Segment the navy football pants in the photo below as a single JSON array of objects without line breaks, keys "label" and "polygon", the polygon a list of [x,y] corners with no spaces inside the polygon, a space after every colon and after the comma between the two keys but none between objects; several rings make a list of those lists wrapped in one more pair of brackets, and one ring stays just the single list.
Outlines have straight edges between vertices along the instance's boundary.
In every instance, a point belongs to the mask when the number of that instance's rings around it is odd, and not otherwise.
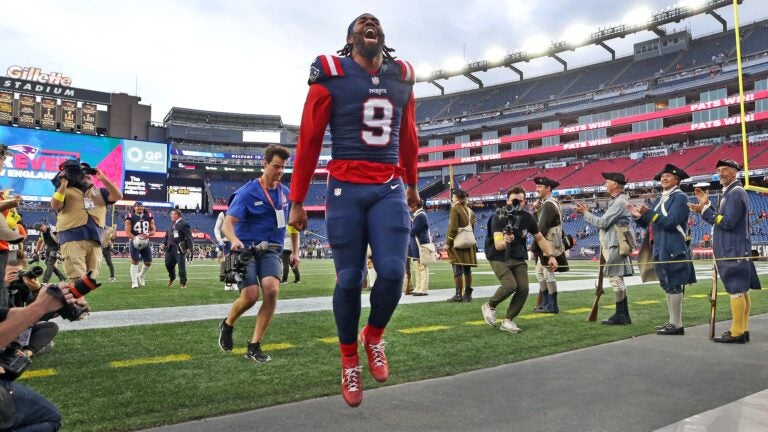
[{"label": "navy football pants", "polygon": [[404,186],[400,179],[395,179],[383,184],[358,184],[343,182],[330,177],[326,197],[326,221],[329,243],[332,249],[337,278],[333,299],[333,307],[340,344],[356,343],[361,309],[361,290],[366,268],[367,245],[370,244],[377,278],[370,295],[371,309],[368,322],[373,327],[382,328],[386,327],[401,297],[410,227],[409,211],[406,204]]}]

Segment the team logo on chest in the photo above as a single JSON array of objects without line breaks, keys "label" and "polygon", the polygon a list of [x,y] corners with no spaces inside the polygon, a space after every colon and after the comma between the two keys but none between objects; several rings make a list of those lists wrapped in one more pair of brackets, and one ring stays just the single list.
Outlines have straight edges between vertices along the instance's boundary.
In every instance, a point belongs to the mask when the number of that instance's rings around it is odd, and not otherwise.
[{"label": "team logo on chest", "polygon": [[334,196],[340,196],[342,192],[342,189],[340,188],[335,188],[334,191]]},{"label": "team logo on chest", "polygon": [[380,82],[380,81],[378,76],[373,76],[371,77],[372,83],[373,85],[378,86]]}]

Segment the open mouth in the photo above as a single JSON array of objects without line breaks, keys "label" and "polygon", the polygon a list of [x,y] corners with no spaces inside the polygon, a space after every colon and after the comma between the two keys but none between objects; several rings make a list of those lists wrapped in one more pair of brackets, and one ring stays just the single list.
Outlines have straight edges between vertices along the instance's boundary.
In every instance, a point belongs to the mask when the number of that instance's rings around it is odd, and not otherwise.
[{"label": "open mouth", "polygon": [[378,38],[377,31],[373,28],[369,27],[364,30],[363,35],[365,41],[368,42],[373,43],[377,42]]}]

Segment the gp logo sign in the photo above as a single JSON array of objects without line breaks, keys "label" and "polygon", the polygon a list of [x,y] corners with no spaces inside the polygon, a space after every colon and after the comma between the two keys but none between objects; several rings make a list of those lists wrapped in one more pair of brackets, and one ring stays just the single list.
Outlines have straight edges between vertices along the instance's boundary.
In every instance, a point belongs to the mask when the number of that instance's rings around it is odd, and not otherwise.
[{"label": "gp logo sign", "polygon": [[125,168],[129,171],[136,171],[166,173],[167,164],[167,146],[164,144],[126,140],[125,149]]}]

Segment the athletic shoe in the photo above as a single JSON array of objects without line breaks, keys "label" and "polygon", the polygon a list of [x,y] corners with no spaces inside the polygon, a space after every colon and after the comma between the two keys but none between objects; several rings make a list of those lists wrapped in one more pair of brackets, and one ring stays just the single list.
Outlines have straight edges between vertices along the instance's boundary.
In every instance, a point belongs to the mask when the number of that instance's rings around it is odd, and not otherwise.
[{"label": "athletic shoe", "polygon": [[43,347],[36,353],[33,355],[38,356],[52,351],[54,347],[54,341],[51,341]]},{"label": "athletic shoe", "polygon": [[483,317],[486,323],[492,327],[496,327],[496,310],[493,308],[491,308],[488,302],[487,302],[482,305],[481,309]]},{"label": "athletic shoe", "polygon": [[114,277],[110,277],[108,280],[108,282],[116,282],[116,278]]},{"label": "athletic shoe", "polygon": [[356,407],[360,405],[362,401],[362,384],[361,371],[362,369],[359,364],[359,359],[358,355],[348,356],[342,356],[342,368],[341,393],[344,400],[350,407]]},{"label": "athletic shoe", "polygon": [[139,274],[138,276],[137,274],[138,283],[140,287],[145,287],[145,275]]},{"label": "athletic shoe", "polygon": [[232,335],[234,327],[226,324],[226,318],[219,324],[220,332],[218,342],[219,346],[223,351],[228,352],[232,351],[233,347],[233,342]]},{"label": "athletic shoe", "polygon": [[271,357],[262,351],[260,345],[260,341],[255,343],[249,343],[248,346],[247,351],[244,356],[247,359],[259,362],[260,363],[266,363],[271,361]]},{"label": "athletic shoe", "polygon": [[138,287],[138,285],[132,285],[131,288],[133,289],[137,289]]},{"label": "athletic shoe", "polygon": [[175,280],[176,279],[169,279],[168,284],[167,282],[167,287],[170,288],[174,284]]},{"label": "athletic shoe", "polygon": [[186,284],[182,284],[181,286],[180,284],[180,289],[185,289],[187,288]]},{"label": "athletic shoe", "polygon": [[506,331],[512,333],[519,333],[522,331],[512,320],[506,319],[502,322],[502,325],[498,328],[502,331]]},{"label": "athletic shoe", "polygon": [[296,280],[292,282],[295,284],[301,284],[301,281],[300,280]]},{"label": "athletic shoe", "polygon": [[388,362],[384,350],[386,342],[382,340],[377,344],[372,344],[367,341],[365,328],[364,327],[359,336],[360,341],[365,349],[367,355],[369,370],[374,379],[379,382],[385,382],[388,377]]}]

